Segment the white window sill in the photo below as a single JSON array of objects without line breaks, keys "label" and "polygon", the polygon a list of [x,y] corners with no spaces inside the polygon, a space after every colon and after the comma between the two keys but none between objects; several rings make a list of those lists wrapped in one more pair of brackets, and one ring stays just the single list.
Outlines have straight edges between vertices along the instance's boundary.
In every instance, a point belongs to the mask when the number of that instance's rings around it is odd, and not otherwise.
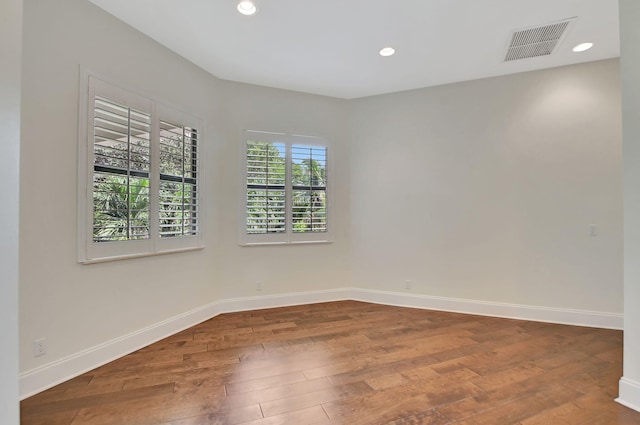
[{"label": "white window sill", "polygon": [[188,252],[192,251],[203,250],[206,246],[199,246],[197,247],[193,247],[179,248],[160,251],[131,254],[119,255],[84,260],[80,261],[81,264],[86,265],[117,261],[138,258],[158,256],[163,255],[175,253]]}]

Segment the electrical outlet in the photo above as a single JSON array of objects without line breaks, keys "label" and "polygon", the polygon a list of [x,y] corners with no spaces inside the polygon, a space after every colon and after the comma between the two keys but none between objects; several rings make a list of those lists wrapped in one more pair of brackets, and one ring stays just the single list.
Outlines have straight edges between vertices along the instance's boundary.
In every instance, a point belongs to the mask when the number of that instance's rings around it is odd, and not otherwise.
[{"label": "electrical outlet", "polygon": [[263,282],[261,281],[256,281],[256,291],[262,291],[262,286]]},{"label": "electrical outlet", "polygon": [[405,283],[405,288],[406,290],[410,290],[412,287],[412,281],[410,280],[406,280],[404,281]]},{"label": "electrical outlet", "polygon": [[46,340],[45,338],[41,338],[33,341],[33,355],[34,357],[38,357],[44,355],[47,351]]}]

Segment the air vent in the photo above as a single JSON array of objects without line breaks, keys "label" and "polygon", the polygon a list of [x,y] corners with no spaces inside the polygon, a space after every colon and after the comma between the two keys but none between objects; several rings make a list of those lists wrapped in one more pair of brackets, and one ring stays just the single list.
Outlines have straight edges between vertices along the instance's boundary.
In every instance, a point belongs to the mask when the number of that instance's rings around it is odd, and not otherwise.
[{"label": "air vent", "polygon": [[575,18],[571,18],[566,20],[545,25],[514,31],[505,57],[505,61],[510,61],[523,59],[550,55],[562,37],[566,34],[569,27]]}]

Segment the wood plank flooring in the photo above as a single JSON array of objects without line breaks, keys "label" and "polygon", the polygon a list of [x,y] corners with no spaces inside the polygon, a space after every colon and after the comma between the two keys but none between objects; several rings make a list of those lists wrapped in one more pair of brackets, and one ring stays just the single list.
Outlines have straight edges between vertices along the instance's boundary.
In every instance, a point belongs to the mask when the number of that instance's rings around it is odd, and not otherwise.
[{"label": "wood plank flooring", "polygon": [[21,405],[22,425],[284,425],[329,424],[362,425],[444,424],[593,425],[640,424],[640,414],[613,402],[622,370],[622,332],[616,331],[483,317],[345,301],[221,315],[23,401]]}]

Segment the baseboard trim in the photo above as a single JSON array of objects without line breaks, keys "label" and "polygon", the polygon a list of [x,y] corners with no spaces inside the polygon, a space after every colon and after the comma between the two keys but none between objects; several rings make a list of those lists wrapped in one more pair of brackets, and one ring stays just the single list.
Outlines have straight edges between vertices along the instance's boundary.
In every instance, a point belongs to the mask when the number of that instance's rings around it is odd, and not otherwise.
[{"label": "baseboard trim", "polygon": [[337,289],[315,291],[291,293],[238,298],[225,299],[218,301],[220,312],[224,313],[282,307],[298,305],[347,300],[352,299],[353,288],[339,288]]},{"label": "baseboard trim", "polygon": [[189,311],[139,330],[92,347],[20,374],[20,399],[22,400],[135,351],[148,345],[223,313],[281,307],[296,305],[335,301],[350,299],[350,289],[346,288],[332,290],[303,292],[240,298],[223,299]]},{"label": "baseboard trim", "polygon": [[[239,298],[222,299],[173,317],[126,335],[122,336],[20,374],[20,398],[24,399],[169,336],[223,313],[335,301],[350,300],[397,306],[517,319],[613,329],[622,329],[623,319],[622,314],[510,304],[392,292],[354,288],[336,288],[336,289]],[[633,403],[637,398],[624,398],[625,402]]]},{"label": "baseboard trim", "polygon": [[623,326],[623,314],[604,312],[513,304],[454,298],[392,292],[352,288],[352,300],[404,307],[417,308],[477,315],[571,325],[621,330]]},{"label": "baseboard trim", "polygon": [[216,316],[220,313],[218,303],[211,303],[165,320],[142,329],[89,348],[20,374],[20,399],[24,399],[121,357],[162,339]]},{"label": "baseboard trim", "polygon": [[619,397],[615,401],[622,405],[634,410],[640,412],[640,383],[630,379],[622,377],[619,382]]}]

